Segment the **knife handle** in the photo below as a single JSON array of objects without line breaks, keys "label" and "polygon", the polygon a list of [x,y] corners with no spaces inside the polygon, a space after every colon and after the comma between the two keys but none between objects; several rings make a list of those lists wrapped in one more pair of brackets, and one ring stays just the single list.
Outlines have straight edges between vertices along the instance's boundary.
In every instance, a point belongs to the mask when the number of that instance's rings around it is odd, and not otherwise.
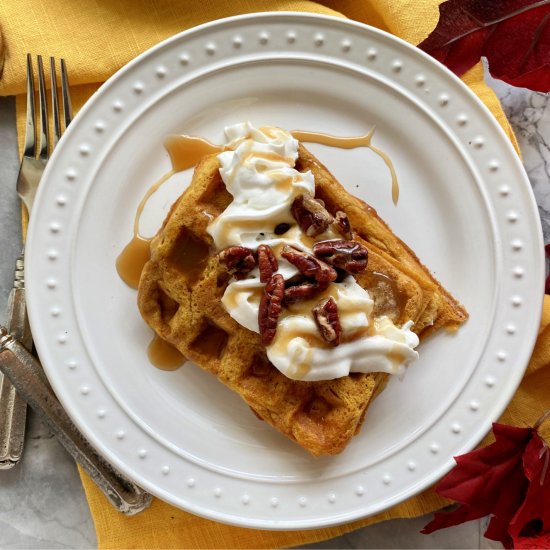
[{"label": "knife handle", "polygon": [[[9,469],[16,465],[22,456],[24,442],[27,406],[25,402],[19,395],[9,379],[0,374],[0,469]],[[23,273],[24,269],[23,253],[16,262],[16,267],[14,285],[8,299],[8,330],[25,345],[28,349],[32,349],[32,338],[27,317]]]},{"label": "knife handle", "polygon": [[133,515],[147,508],[152,500],[151,495],[127,479],[102,458],[74,425],[61,405],[46,380],[41,365],[28,350],[3,327],[0,327],[0,369],[10,380],[20,394],[39,415],[74,459],[89,475],[117,510],[129,515]]}]

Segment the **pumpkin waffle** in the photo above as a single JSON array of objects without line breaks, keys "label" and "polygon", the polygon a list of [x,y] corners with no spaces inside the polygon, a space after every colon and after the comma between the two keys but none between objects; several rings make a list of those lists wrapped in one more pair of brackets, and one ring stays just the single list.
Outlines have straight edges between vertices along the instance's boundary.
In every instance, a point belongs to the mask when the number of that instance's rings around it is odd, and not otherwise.
[{"label": "pumpkin waffle", "polygon": [[[289,379],[269,362],[258,334],[243,327],[230,317],[220,302],[230,278],[225,266],[220,263],[207,228],[211,220],[225,210],[232,199],[221,178],[216,154],[204,157],[196,167],[190,186],[174,204],[155,238],[151,241],[151,257],[141,274],[137,303],[144,319],[160,337],[173,345],[184,355],[240,395],[256,415],[296,442],[313,455],[332,455],[341,452],[361,427],[368,407],[385,386],[388,376],[384,373],[365,374],[357,373],[331,380],[310,382]],[[356,275],[357,282],[368,291],[374,301],[374,316],[388,315],[398,327],[409,320],[414,321],[414,331],[422,339],[440,328],[455,329],[467,319],[467,312],[434,278],[410,249],[390,229],[373,208],[350,194],[306,148],[300,145],[296,169],[300,171],[312,170],[316,184],[316,198],[323,199],[328,212],[344,211],[348,216],[356,240],[367,247],[369,254],[368,269]]]}]

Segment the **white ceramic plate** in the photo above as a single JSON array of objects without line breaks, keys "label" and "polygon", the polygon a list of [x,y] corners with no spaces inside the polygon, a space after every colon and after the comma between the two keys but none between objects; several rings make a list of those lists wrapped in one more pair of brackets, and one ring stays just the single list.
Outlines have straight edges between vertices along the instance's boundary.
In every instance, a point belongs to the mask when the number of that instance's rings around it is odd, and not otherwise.
[{"label": "white ceramic plate", "polygon": [[[345,522],[386,509],[432,484],[452,467],[452,457],[472,449],[510,400],[521,378],[536,336],[543,293],[542,242],[534,199],[519,160],[494,118],[459,80],[422,52],[383,32],[349,21],[303,14],[262,14],[217,21],[175,36],[137,58],[108,81],[79,114],[60,143],[44,175],[30,229],[26,273],[31,321],[38,350],[52,385],[72,418],[99,451],[141,486],[166,501],[197,514],[237,525],[277,529],[308,528]],[[400,382],[394,378],[371,408],[361,434],[337,457],[315,459],[256,418],[239,398],[207,374],[190,364],[175,372],[162,372],[149,365],[145,349],[152,335],[138,314],[135,292],[124,285],[115,272],[115,259],[131,236],[132,221],[138,202],[149,185],[171,168],[161,142],[170,133],[189,133],[221,142],[225,125],[248,119],[254,123],[356,136],[376,125],[374,143],[391,155],[399,176],[401,195],[397,208],[391,202],[389,176],[382,161],[367,150],[346,151],[313,145],[311,149],[351,191],[372,204],[453,294],[466,305],[472,318],[457,334],[440,333],[421,346],[420,359]],[[189,183],[190,172],[176,174],[147,207],[141,229],[149,236],[155,232],[173,201]]]}]

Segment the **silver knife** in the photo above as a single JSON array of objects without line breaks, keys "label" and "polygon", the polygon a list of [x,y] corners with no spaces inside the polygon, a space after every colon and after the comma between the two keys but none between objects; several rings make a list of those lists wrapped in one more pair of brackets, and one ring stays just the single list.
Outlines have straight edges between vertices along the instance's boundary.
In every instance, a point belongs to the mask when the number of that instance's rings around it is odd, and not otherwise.
[{"label": "silver knife", "polygon": [[134,515],[146,509],[152,501],[151,495],[129,480],[102,458],[72,422],[55,395],[49,384],[41,365],[29,351],[3,327],[0,327],[0,369],[10,380],[18,392],[40,417],[78,464],[84,469],[113,505],[120,511],[128,515]]}]

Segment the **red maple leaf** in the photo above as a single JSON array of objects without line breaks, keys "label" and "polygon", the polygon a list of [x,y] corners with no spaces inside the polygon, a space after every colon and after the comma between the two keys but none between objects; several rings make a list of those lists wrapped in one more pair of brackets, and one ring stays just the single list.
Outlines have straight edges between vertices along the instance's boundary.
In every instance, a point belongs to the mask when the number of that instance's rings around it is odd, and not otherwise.
[{"label": "red maple leaf", "polygon": [[520,428],[494,423],[493,428],[495,442],[488,446],[454,458],[458,465],[444,477],[435,488],[436,492],[461,504],[457,509],[451,512],[436,513],[433,520],[421,530],[425,535],[440,529],[483,517],[489,515],[493,515],[485,536],[494,540],[500,540],[507,548],[511,548],[513,543],[512,538],[508,533],[508,526],[522,502],[528,487],[528,481],[524,473],[522,459],[525,448],[536,431],[532,428]]},{"label": "red maple leaf", "polygon": [[487,58],[492,76],[505,81],[512,85],[524,87],[543,92],[550,92],[550,0],[448,0],[439,6],[440,16],[437,26],[419,47],[440,61],[459,76],[476,64],[483,55]]},{"label": "red maple leaf", "polygon": [[[510,523],[509,532],[513,539],[515,548],[533,548],[541,547],[550,548],[550,450],[543,440],[535,433],[526,448],[523,457],[523,467],[525,474],[529,481],[529,486],[524,501]],[[543,544],[546,546],[533,546]]]},{"label": "red maple leaf", "polygon": [[437,530],[489,515],[491,519],[485,534],[487,538],[500,541],[507,548],[550,548],[550,449],[538,434],[538,428],[550,415],[548,410],[532,428],[521,428],[493,423],[495,442],[488,446],[454,458],[458,465],[443,478],[435,488],[436,492],[461,504],[453,512],[436,513],[433,519],[421,532],[427,534]]}]

